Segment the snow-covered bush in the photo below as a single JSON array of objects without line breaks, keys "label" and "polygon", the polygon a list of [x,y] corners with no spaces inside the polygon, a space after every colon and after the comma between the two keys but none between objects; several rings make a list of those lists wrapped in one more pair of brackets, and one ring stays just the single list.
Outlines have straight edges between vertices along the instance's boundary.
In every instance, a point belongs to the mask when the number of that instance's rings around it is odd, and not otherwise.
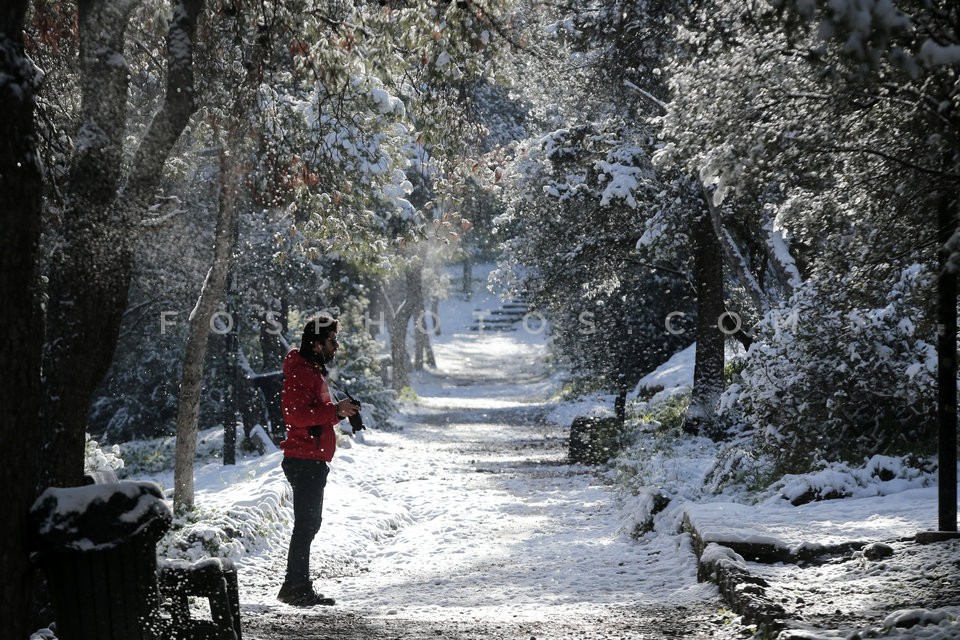
[{"label": "snow-covered bush", "polygon": [[689,388],[680,388],[661,394],[658,402],[649,408],[649,413],[644,416],[660,431],[666,432],[670,435],[676,435],[680,433],[685,416],[690,403],[691,397]]},{"label": "snow-covered bush", "polygon": [[[173,468],[176,444],[175,436],[165,436],[150,439],[134,440],[123,443],[117,447],[123,453],[124,467],[121,476],[132,478],[159,473]],[[223,429],[219,427],[202,431],[198,435],[196,456],[198,461],[209,461],[223,456]]]},{"label": "snow-covered bush", "polygon": [[124,462],[120,455],[120,449],[118,445],[114,445],[102,447],[98,441],[92,439],[90,434],[86,434],[84,469],[85,473],[105,471],[116,472],[124,467]]},{"label": "snow-covered bush", "polygon": [[656,528],[658,516],[677,498],[679,503],[701,499],[704,487],[704,469],[710,469],[716,459],[718,444],[709,438],[681,433],[679,420],[670,428],[656,418],[674,415],[678,404],[676,398],[689,398],[684,394],[677,394],[642,417],[627,419],[625,437],[626,447],[612,462],[610,476],[619,487],[624,506],[624,518],[620,526],[625,533],[637,537]]},{"label": "snow-covered bush", "polygon": [[238,560],[259,550],[274,549],[286,538],[285,519],[290,518],[281,504],[286,497],[270,493],[259,498],[256,505],[234,505],[226,512],[213,508],[198,507],[191,511],[177,514],[170,530],[158,544],[159,551],[162,557],[195,561],[210,557],[220,557]]},{"label": "snow-covered bush", "polygon": [[832,279],[811,279],[794,294],[787,307],[767,314],[759,326],[757,338],[745,356],[739,382],[730,385],[721,399],[720,415],[752,434],[758,453],[769,456],[778,474],[808,471],[818,461],[860,461],[875,454],[923,453],[930,450],[933,435],[936,353],[932,343],[932,327],[923,312],[922,301],[930,274],[917,264],[904,270],[882,298],[883,306],[865,309],[849,291],[849,280],[836,274]]},{"label": "snow-covered bush", "polygon": [[910,489],[928,486],[935,482],[935,476],[929,467],[904,458],[876,455],[867,460],[860,467],[841,462],[824,463],[820,469],[807,474],[787,474],[771,485],[765,493],[764,502],[785,500],[796,505],[818,500],[854,497],[869,497],[892,494]]},{"label": "snow-covered bush", "polygon": [[647,488],[653,488],[669,496],[680,496],[689,500],[695,500],[700,496],[704,469],[709,469],[717,454],[717,444],[708,438],[686,435],[679,437],[674,433],[665,433],[659,430],[657,424],[640,422],[632,425],[634,431],[630,436],[630,443],[613,462],[613,473],[617,481],[628,493],[637,495]]}]

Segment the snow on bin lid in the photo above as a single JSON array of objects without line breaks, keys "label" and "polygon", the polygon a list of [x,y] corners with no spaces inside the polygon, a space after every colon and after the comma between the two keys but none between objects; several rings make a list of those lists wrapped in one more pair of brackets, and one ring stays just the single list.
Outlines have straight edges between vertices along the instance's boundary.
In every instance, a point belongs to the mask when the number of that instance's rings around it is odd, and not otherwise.
[{"label": "snow on bin lid", "polygon": [[38,498],[31,509],[31,516],[41,549],[52,551],[90,551],[110,549],[135,538],[139,534],[148,530],[166,531],[172,520],[172,512],[164,499],[160,486],[152,482],[124,482],[65,488],[48,488]]}]

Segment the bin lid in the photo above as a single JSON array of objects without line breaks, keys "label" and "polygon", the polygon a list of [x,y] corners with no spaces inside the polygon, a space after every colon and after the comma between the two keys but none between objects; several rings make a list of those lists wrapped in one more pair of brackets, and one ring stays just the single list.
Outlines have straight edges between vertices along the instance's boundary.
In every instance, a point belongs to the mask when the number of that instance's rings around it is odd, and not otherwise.
[{"label": "bin lid", "polygon": [[172,512],[165,500],[160,486],[153,482],[135,481],[64,488],[48,488],[37,499],[31,509],[30,515],[37,535],[38,548],[47,551],[93,551],[110,549],[142,535],[154,535],[156,540],[168,529],[172,520]]}]

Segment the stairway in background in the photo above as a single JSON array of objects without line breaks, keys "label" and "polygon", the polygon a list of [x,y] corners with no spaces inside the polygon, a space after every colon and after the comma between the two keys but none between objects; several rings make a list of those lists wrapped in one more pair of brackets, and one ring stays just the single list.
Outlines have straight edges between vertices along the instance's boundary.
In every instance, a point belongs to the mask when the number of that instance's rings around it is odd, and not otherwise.
[{"label": "stairway in background", "polygon": [[[529,311],[529,307],[525,297],[521,296],[502,302],[499,307],[491,309],[474,309],[474,320],[467,329],[473,331],[516,331],[522,324]],[[534,317],[529,321],[538,326],[541,321],[540,317]]]}]

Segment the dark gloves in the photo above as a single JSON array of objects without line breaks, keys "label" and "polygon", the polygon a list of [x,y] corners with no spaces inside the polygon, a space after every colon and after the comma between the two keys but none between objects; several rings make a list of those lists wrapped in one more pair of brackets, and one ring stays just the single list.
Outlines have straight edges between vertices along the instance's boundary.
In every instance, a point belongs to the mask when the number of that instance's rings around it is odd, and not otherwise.
[{"label": "dark gloves", "polygon": [[349,423],[353,429],[353,433],[356,433],[361,430],[366,429],[363,423],[361,414],[358,411],[358,413],[348,418]]},{"label": "dark gloves", "polygon": [[360,401],[348,396],[351,403],[357,407],[358,412],[348,418],[349,423],[351,426],[353,434],[365,429],[360,412]]}]

